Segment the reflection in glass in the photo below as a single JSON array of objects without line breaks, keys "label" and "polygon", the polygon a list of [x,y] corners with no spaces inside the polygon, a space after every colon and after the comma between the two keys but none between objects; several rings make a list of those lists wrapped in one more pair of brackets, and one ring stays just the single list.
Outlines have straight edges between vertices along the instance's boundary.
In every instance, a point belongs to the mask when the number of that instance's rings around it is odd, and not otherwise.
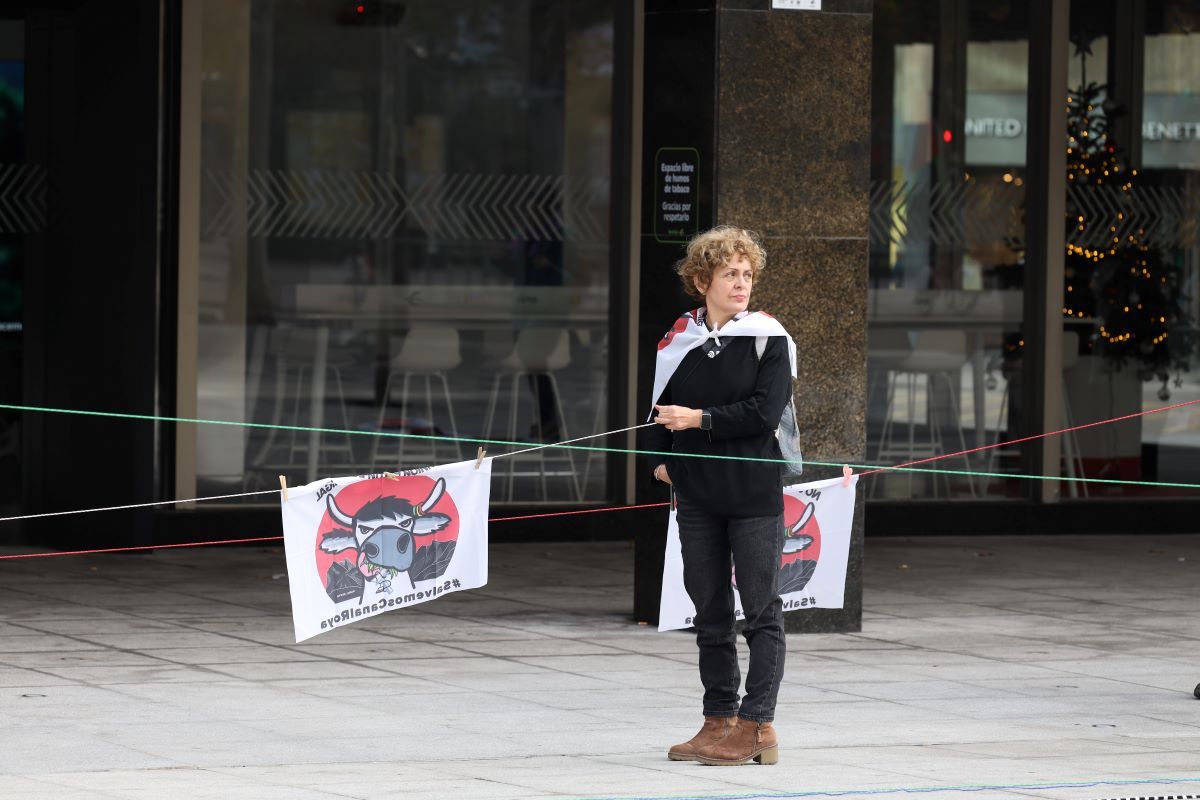
[{"label": "reflection in glass", "polygon": [[[1192,59],[1200,49],[1200,36],[1192,33],[1200,22],[1200,3],[1167,1],[1138,10],[1145,15],[1145,38],[1138,41],[1136,31],[1115,31],[1143,56],[1142,87],[1121,85],[1122,74],[1105,67],[1117,42],[1076,31],[1076,40],[1090,45],[1073,49],[1068,154],[1068,218],[1064,315],[1064,412],[1078,422],[1119,417],[1200,398],[1200,380],[1196,374],[1198,245],[1195,221],[1200,204],[1196,142],[1200,140],[1200,125],[1194,121],[1194,96],[1200,88]],[[1127,481],[1200,483],[1200,416],[1192,406],[1083,431],[1066,438],[1066,474]],[[1170,495],[1186,491],[1170,486],[1094,484],[1064,486],[1064,494],[1081,497]]]},{"label": "reflection in glass", "polygon": [[[909,0],[874,6],[876,76],[889,82],[874,87],[876,117],[872,144],[867,451],[872,463],[893,464],[952,453],[1017,438],[1022,421],[1019,399],[1023,341],[1021,337],[1024,229],[1023,209],[1028,43],[1025,3],[953,4]],[[1023,487],[1002,475],[1019,470],[1019,448],[995,448],[972,457],[945,458],[928,466],[938,470],[991,472],[999,476],[891,472],[875,482],[871,497],[879,499],[1019,497]]]},{"label": "reflection in glass", "polygon": [[[457,437],[549,442],[605,429],[607,400],[609,167],[612,76],[612,16],[609,2],[459,2],[390,4],[390,13],[362,19],[335,3],[204,0],[198,416],[368,433],[417,434],[420,439],[268,429],[205,431],[198,452],[200,491],[231,485],[269,486],[281,471],[296,481],[355,471],[404,468],[475,456],[475,445],[449,441]],[[496,463],[497,501],[562,502],[605,497],[603,462],[580,452],[542,451]]]}]

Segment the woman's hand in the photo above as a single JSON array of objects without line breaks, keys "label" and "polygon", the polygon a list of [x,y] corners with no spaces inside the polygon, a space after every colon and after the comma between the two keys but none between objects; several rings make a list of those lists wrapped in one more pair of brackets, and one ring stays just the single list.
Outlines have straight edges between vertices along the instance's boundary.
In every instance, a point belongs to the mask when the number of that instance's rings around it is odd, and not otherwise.
[{"label": "woman's hand", "polygon": [[673,485],[673,484],[665,464],[659,464],[654,471],[654,477],[658,480],[669,485]]},{"label": "woman's hand", "polygon": [[680,431],[692,428],[699,428],[701,424],[702,411],[698,409],[691,409],[686,407],[674,405],[656,405],[657,416],[654,421],[673,431]]}]

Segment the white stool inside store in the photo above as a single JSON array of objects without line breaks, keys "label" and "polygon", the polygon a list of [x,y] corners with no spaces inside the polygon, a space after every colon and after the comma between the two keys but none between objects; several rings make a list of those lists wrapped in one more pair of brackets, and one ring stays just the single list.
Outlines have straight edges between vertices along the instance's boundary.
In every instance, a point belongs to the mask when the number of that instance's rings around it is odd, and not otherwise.
[{"label": "white stool inside store", "polygon": [[[400,468],[415,463],[425,464],[461,461],[463,457],[447,373],[462,363],[459,331],[454,327],[438,324],[420,324],[412,327],[403,338],[392,336],[390,352],[396,353],[391,359],[377,422],[377,429],[382,435],[395,428],[397,433],[425,435],[433,438],[375,436],[371,452],[371,463],[374,469],[386,466],[381,459]],[[386,427],[389,410],[395,406],[399,411],[398,425]],[[398,389],[398,403],[392,401]],[[443,440],[443,436],[451,437],[451,441]]]},{"label": "white stool inside store", "polygon": [[[329,422],[345,431],[351,428],[342,373],[353,365],[352,354],[328,347],[329,329],[281,326],[255,339],[252,363],[262,365],[268,350],[275,363],[275,382],[268,424],[273,426],[285,424],[285,403],[291,397],[291,416],[286,423],[296,427],[327,427],[325,417],[326,404],[331,398],[338,416]],[[286,457],[280,465],[271,457],[277,441],[277,429],[270,428],[267,436],[250,461],[255,467],[278,466],[296,466],[315,463],[345,465],[354,464],[353,442],[349,433],[329,434],[291,430],[286,443]],[[261,367],[250,370],[251,378],[250,397],[258,397]]]},{"label": "white stool inside store", "polygon": [[[495,371],[484,423],[483,438],[513,442],[526,440],[519,427],[523,409],[527,407],[532,418],[528,433],[540,443],[565,440],[569,438],[560,389],[555,374],[569,366],[571,359],[569,333],[567,329],[530,327],[519,331],[512,353],[492,366]],[[495,474],[506,477],[505,500],[514,500],[514,485],[518,477],[535,479],[540,501],[551,501],[547,478],[566,479],[570,500],[582,500],[574,452],[566,448],[544,448],[500,460]],[[502,410],[507,412],[507,424],[500,420]],[[529,398],[528,407],[521,398]]]},{"label": "white stool inside store", "polygon": [[[951,453],[944,440],[944,429],[949,428],[956,434],[955,452],[967,449],[961,418],[959,396],[962,370],[970,357],[966,333],[956,330],[920,330],[912,339],[912,346],[906,352],[901,341],[872,350],[872,360],[877,368],[886,371],[887,396],[884,423],[873,460],[879,464],[913,461]],[[944,485],[947,495],[951,493],[950,476],[934,473],[931,482],[934,497],[939,496],[939,485]],[[939,408],[938,386],[946,388],[950,407],[950,420]],[[901,400],[907,421],[906,430],[897,435],[897,418],[901,409]],[[906,476],[911,497],[916,473],[910,470]],[[965,476],[970,495],[975,496],[974,481],[969,474]],[[947,469],[946,460],[930,463],[930,469]],[[924,399],[924,419],[918,420],[918,399]],[[972,467],[966,455],[959,457],[966,472]],[[924,435],[918,435],[918,421],[924,422]]]}]

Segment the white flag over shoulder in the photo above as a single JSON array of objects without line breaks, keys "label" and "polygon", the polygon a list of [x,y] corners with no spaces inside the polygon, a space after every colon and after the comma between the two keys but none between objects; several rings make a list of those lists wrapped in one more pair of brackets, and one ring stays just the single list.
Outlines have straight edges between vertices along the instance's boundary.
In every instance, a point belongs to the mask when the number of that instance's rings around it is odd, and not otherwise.
[{"label": "white flag over shoulder", "polygon": [[397,476],[371,475],[328,479],[288,490],[288,501],[281,501],[286,559],[297,642],[366,617],[432,600],[446,593],[484,586],[487,581],[487,522],[492,458],[485,458],[479,468],[471,461],[403,472]]},{"label": "white flag over shoulder", "polygon": [[[780,567],[779,589],[785,612],[805,608],[843,608],[844,594],[856,487],[858,475],[851,477],[849,486],[842,487],[843,477],[788,486],[783,489],[785,541]],[[684,587],[681,548],[675,510],[672,506],[669,518],[659,618],[659,631],[690,627],[696,610]],[[740,620],[744,616],[734,573],[731,577],[735,595],[735,617]]]},{"label": "white flag over shoulder", "polygon": [[[658,403],[667,385],[684,358],[688,353],[708,340],[732,336],[773,337],[784,337],[788,349],[790,373],[794,379],[797,375],[797,359],[795,343],[784,327],[773,316],[761,311],[738,313],[719,330],[709,330],[705,322],[707,310],[704,306],[682,314],[658,343],[651,406]],[[654,414],[652,410],[648,419],[653,419]]]}]

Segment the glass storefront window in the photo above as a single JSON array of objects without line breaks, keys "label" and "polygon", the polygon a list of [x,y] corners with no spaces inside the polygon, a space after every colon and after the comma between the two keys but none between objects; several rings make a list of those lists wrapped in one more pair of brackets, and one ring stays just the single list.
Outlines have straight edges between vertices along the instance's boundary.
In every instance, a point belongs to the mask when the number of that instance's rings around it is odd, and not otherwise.
[{"label": "glass storefront window", "polygon": [[[1200,248],[1195,221],[1200,202],[1200,79],[1193,68],[1200,44],[1200,3],[1169,0],[1137,8],[1144,16],[1144,38],[1135,30],[1115,30],[1112,36],[1090,39],[1082,26],[1074,34],[1091,47],[1073,49],[1071,94],[1074,98],[1068,156],[1068,243],[1064,335],[1064,415],[1076,422],[1123,416],[1200,398],[1196,330]],[[1137,482],[1200,482],[1200,411],[1187,407],[1065,436],[1065,474]],[[1067,483],[1063,492],[1075,497],[1166,496],[1187,493],[1187,489],[1148,485]],[[1108,68],[1118,45],[1141,57],[1141,79]],[[1116,4],[1106,3],[1104,11],[1111,17]],[[1101,84],[1089,94],[1085,89],[1087,82]]]},{"label": "glass storefront window", "polygon": [[[867,455],[871,463],[892,464],[1003,442],[1022,434],[1021,397],[1024,220],[1023,216],[1028,34],[1025,2],[966,4],[913,1],[875,4],[875,76],[886,77],[889,85],[875,85],[875,120],[872,147]],[[1020,448],[1013,446],[935,462],[934,469],[998,473],[1000,477],[892,472],[873,482],[871,499],[1020,497],[1023,487],[1002,475],[1020,470]]]},{"label": "glass storefront window", "polygon": [[[1142,128],[1142,160],[1147,190],[1141,204],[1148,215],[1161,216],[1162,223],[1154,238],[1165,267],[1171,271],[1169,298],[1175,310],[1168,332],[1165,368],[1141,386],[1142,410],[1200,399],[1200,353],[1197,324],[1200,319],[1200,229],[1195,222],[1200,214],[1200,77],[1194,68],[1200,55],[1200,2],[1153,3],[1146,20]],[[1144,479],[1165,482],[1200,483],[1200,411],[1194,406],[1145,417],[1141,432]],[[1154,493],[1182,494],[1188,490],[1159,488]]]},{"label": "glass storefront window", "polygon": [[[299,0],[204,0],[202,39],[201,226],[198,297],[197,417],[358,431],[550,442],[605,429],[608,397],[609,186],[613,53],[612,4],[598,0],[578,2],[454,0],[444,3],[318,3]],[[271,486],[280,472],[299,482],[354,471],[394,469],[474,457],[475,447],[449,441],[256,429],[203,430],[198,441],[198,492]],[[494,501],[573,502],[606,497],[604,461],[585,452],[551,451],[497,462]]]}]

